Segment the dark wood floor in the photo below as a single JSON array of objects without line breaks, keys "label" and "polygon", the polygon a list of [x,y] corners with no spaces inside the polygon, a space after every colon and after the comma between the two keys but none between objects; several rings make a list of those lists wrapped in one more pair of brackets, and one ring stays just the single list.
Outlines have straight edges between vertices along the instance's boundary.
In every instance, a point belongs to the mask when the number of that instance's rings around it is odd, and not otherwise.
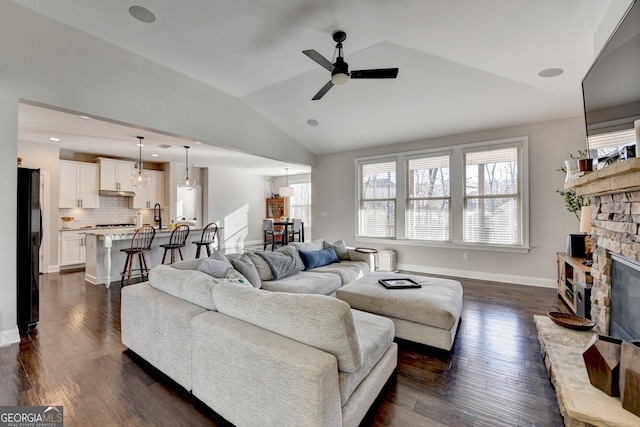
[{"label": "dark wood floor", "polygon": [[[453,350],[449,353],[401,341],[397,372],[363,422],[364,426],[563,426],[554,390],[548,379],[541,356],[532,315],[546,313],[549,306],[560,304],[553,289],[540,288],[461,279],[465,291],[462,319]],[[82,272],[41,275],[41,313],[38,328],[18,344],[0,350],[0,406],[64,405],[65,426],[111,425],[178,426],[216,425],[216,419],[193,403],[177,389],[140,366],[126,352],[120,341],[120,285],[114,284],[110,289],[85,283]]]}]

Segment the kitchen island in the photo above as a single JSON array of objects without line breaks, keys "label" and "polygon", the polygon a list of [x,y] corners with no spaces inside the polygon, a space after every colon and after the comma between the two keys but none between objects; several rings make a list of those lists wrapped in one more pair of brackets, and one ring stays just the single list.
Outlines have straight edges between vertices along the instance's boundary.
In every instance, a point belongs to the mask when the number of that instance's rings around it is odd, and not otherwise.
[{"label": "kitchen island", "polygon": [[[121,278],[121,272],[124,267],[126,255],[121,249],[129,248],[136,230],[135,226],[130,228],[94,229],[85,231],[86,239],[86,253],[85,280],[96,285],[103,284],[108,288],[112,282],[119,282]],[[159,245],[169,243],[170,237],[173,230],[169,228],[157,229],[150,251],[145,254],[148,267],[152,268],[161,264],[164,251]],[[203,227],[190,227],[190,232],[182,252],[185,260],[194,259],[197,247],[191,242],[200,240]],[[220,251],[221,247],[220,234],[214,243]],[[166,254],[168,260],[170,254]]]}]

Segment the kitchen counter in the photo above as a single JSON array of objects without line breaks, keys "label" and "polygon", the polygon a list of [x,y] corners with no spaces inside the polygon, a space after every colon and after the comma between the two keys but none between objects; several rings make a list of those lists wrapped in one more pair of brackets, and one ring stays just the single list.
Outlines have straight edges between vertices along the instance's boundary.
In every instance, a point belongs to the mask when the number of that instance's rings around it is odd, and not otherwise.
[{"label": "kitchen counter", "polygon": [[[136,230],[135,226],[119,228],[83,229],[86,239],[86,253],[85,280],[96,285],[103,284],[108,288],[112,282],[121,280],[120,273],[125,264],[126,254],[121,249],[129,248]],[[162,229],[157,229],[150,251],[145,254],[147,265],[151,268],[161,264],[164,251],[159,245],[168,243],[173,229],[163,227]],[[190,233],[182,252],[185,260],[195,258],[196,246],[191,242],[200,240],[203,227],[190,227]],[[215,244],[221,251],[222,231],[221,226]]]}]

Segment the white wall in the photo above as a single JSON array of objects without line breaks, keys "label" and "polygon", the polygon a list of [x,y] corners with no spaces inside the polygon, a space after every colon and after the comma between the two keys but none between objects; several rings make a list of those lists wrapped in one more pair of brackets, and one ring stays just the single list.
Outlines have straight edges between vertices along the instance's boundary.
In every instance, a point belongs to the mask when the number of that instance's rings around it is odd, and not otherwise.
[{"label": "white wall", "polygon": [[[348,244],[396,250],[399,267],[409,270],[518,283],[555,286],[556,270],[556,252],[565,250],[565,235],[579,232],[579,221],[563,207],[562,198],[554,191],[564,185],[564,174],[555,170],[562,166],[567,154],[584,148],[586,142],[583,118],[575,118],[522,126],[491,130],[382,147],[318,156],[316,166],[312,169],[313,195],[313,220],[314,236],[332,240],[345,238]],[[532,249],[527,254],[485,251],[384,244],[359,243],[355,240],[356,228],[356,209],[355,158],[359,157],[482,141],[494,140],[518,136],[529,136],[530,202],[530,242]],[[463,261],[462,252],[470,252],[470,261]]]},{"label": "white wall", "polygon": [[[243,102],[223,92],[105,42],[99,40],[30,11],[6,0],[0,0],[0,50],[2,57],[0,64],[0,138],[3,154],[0,158],[0,196],[4,202],[0,208],[0,221],[4,224],[14,224],[16,220],[16,174],[18,101],[22,99],[138,125],[144,128],[190,137],[207,143],[235,148],[249,153],[291,162],[311,165],[314,161],[314,155]],[[4,273],[4,279],[0,283],[0,330],[15,339],[16,327],[16,296],[15,251],[13,245],[4,245],[0,252],[0,268]]]},{"label": "white wall", "polygon": [[209,189],[208,194],[209,198],[207,202],[208,222],[216,222],[224,228],[223,232],[224,238],[223,245],[227,252],[237,252],[242,249],[245,243],[255,243],[263,241],[262,220],[265,216],[266,209],[265,186],[265,177],[261,176],[227,171],[216,170],[209,168],[207,182]]}]

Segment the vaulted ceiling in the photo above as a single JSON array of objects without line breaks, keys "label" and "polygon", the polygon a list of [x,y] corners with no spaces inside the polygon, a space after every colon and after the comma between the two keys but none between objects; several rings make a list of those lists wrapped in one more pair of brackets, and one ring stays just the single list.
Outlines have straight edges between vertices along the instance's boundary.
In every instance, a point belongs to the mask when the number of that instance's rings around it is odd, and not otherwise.
[{"label": "vaulted ceiling", "polygon": [[[314,153],[319,154],[430,138],[439,136],[582,115],[581,81],[597,54],[594,37],[611,7],[616,18],[605,23],[610,34],[631,0],[494,0],[472,1],[411,0],[384,1],[380,0],[245,0],[241,1],[199,0],[158,0],[141,2],[155,15],[155,23],[143,23],[129,14],[130,2],[122,0],[59,0],[55,1],[13,0],[23,6],[206,83],[243,100]],[[354,80],[331,89],[321,100],[311,101],[312,96],[330,79],[330,73],[301,53],[312,48],[333,62],[335,43],[330,35],[337,29],[348,33],[344,45],[345,59],[352,70],[375,68],[399,67],[398,79]],[[540,71],[558,68],[564,72],[556,77],[541,77]]]}]

